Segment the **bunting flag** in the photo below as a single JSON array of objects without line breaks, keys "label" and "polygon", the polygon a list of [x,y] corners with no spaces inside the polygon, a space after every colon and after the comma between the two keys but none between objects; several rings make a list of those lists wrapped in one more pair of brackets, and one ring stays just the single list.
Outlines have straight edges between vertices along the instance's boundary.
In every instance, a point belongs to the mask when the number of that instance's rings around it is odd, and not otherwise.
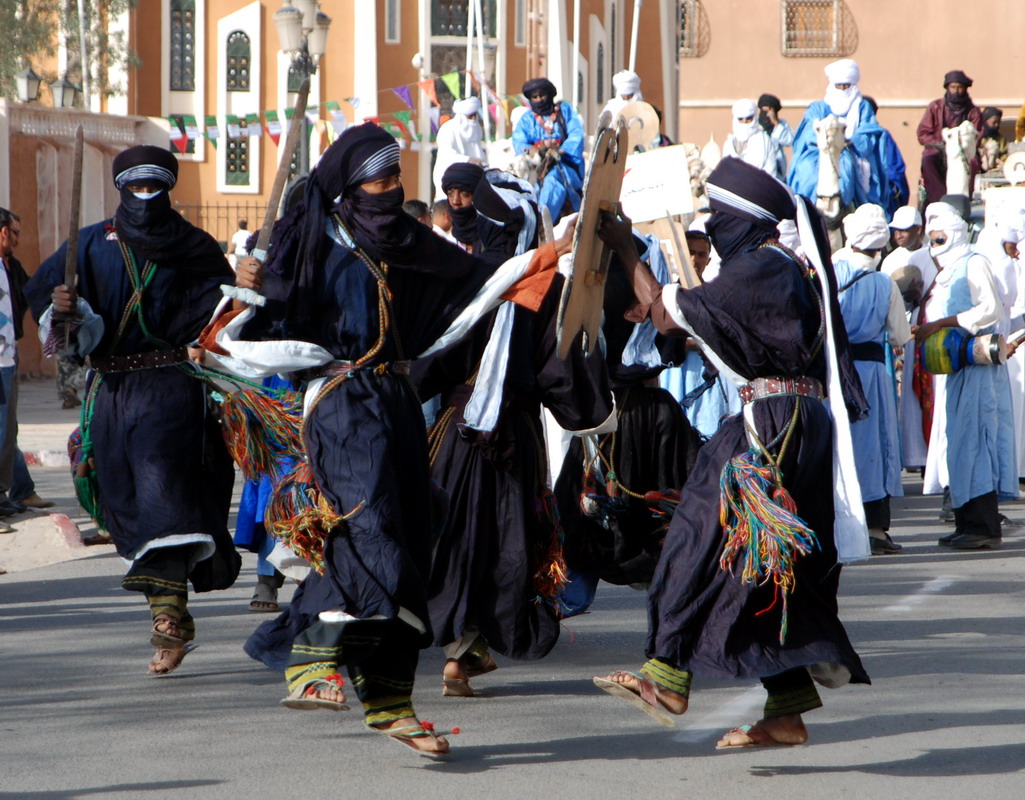
[{"label": "bunting flag", "polygon": [[411,109],[414,108],[409,87],[404,85],[392,89],[393,93],[398,96],[407,107]]},{"label": "bunting flag", "polygon": [[[326,108],[332,120],[332,129],[336,135],[340,135],[348,127],[348,121],[343,111],[341,110],[340,105],[337,101],[327,101]],[[329,139],[331,135],[329,131]]]},{"label": "bunting flag", "polygon": [[274,142],[276,146],[279,145],[279,141],[282,133],[282,126],[279,120],[277,112],[273,110],[267,110],[265,114],[267,132]]},{"label": "bunting flag", "polygon": [[505,99],[515,107],[523,106],[523,104],[516,95],[506,95]]},{"label": "bunting flag", "polygon": [[236,140],[244,138],[238,117],[233,115],[226,115],[226,122],[228,137],[230,139]]},{"label": "bunting flag", "polygon": [[481,87],[480,83],[475,73],[471,71],[469,74],[473,87],[479,92]]},{"label": "bunting flag", "polygon": [[220,135],[220,129],[219,129],[216,116],[205,116],[205,130],[204,134],[206,137],[215,148],[217,147],[217,140]]},{"label": "bunting flag", "polygon": [[319,103],[315,105],[308,106],[306,110],[306,115],[307,121],[314,126],[320,119]]},{"label": "bunting flag", "polygon": [[170,124],[169,131],[169,136],[176,149],[182,154],[186,154],[188,144],[188,140],[187,136],[180,126],[178,120],[173,116],[168,116],[168,120]]},{"label": "bunting flag", "polygon": [[434,79],[429,79],[418,82],[418,86],[428,97],[435,107],[440,105],[437,96],[436,86]]},{"label": "bunting flag", "polygon": [[245,120],[247,124],[247,133],[248,137],[259,136],[263,136],[263,129],[260,123],[258,114],[254,113],[250,113],[245,116]]},{"label": "bunting flag", "polygon": [[459,72],[451,72],[441,76],[442,81],[455,99],[459,100],[462,96],[460,84],[460,77]]},{"label": "bunting flag", "polygon": [[350,104],[354,111],[359,108],[360,102],[360,98],[356,97],[345,98],[345,101]]},{"label": "bunting flag", "polygon": [[189,141],[194,141],[200,137],[200,133],[197,122],[196,117],[192,115],[185,115],[183,118],[186,136]]}]

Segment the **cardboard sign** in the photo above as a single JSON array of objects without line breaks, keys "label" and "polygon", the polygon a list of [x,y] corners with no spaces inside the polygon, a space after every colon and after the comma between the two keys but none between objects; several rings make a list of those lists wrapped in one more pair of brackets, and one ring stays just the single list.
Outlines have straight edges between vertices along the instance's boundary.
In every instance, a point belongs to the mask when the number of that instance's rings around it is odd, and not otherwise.
[{"label": "cardboard sign", "polygon": [[689,169],[685,145],[675,145],[628,155],[620,198],[624,213],[635,223],[694,213],[694,206],[689,177]]}]

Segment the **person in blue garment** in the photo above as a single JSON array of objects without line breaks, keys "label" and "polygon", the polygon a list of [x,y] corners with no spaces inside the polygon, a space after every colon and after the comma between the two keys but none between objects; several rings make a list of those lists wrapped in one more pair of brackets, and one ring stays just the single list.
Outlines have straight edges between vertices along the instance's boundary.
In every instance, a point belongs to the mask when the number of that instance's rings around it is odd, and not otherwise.
[{"label": "person in blue garment", "polygon": [[814,101],[806,111],[795,135],[788,183],[796,193],[815,203],[817,194],[819,154],[814,123],[831,115],[843,120],[848,145],[840,155],[840,181],[841,203],[844,207],[873,203],[881,205],[889,216],[902,203],[898,202],[899,194],[892,187],[901,183],[903,175],[891,174],[888,165],[896,172],[898,165],[887,160],[887,137],[878,122],[870,104],[859,91],[860,69],[853,59],[842,59],[826,66],[824,70],[829,82],[823,100]]},{"label": "person in blue garment", "polygon": [[912,337],[902,296],[896,284],[888,275],[877,271],[881,250],[889,242],[890,232],[883,211],[879,206],[863,205],[843,220],[846,246],[832,255],[839,288],[840,307],[851,344],[851,353],[869,404],[869,416],[851,427],[853,445],[873,555],[894,554],[902,548],[890,538],[890,497],[902,496],[900,439],[894,380],[886,365],[886,347],[902,349]]},{"label": "person in blue garment", "polygon": [[571,104],[555,100],[557,89],[547,78],[534,78],[523,83],[522,91],[530,103],[530,111],[520,118],[512,137],[514,151],[516,155],[535,152],[543,158],[539,175],[538,204],[549,209],[553,222],[557,222],[562,216],[579,209],[585,169],[583,150],[584,142],[583,124]]},{"label": "person in blue garment", "polygon": [[[946,376],[944,392],[937,394],[937,403],[944,402],[946,439],[945,458],[955,523],[955,532],[941,538],[938,543],[958,549],[998,548],[1002,540],[998,502],[1018,497],[1018,484],[1011,393],[1007,364],[970,364]],[[966,222],[952,205],[940,201],[926,207],[926,231],[930,241],[930,253],[940,271],[925,303],[925,322],[917,327],[914,334],[919,347],[942,328],[952,328],[973,336],[997,332],[1008,322],[989,260],[970,248]],[[938,437],[934,434],[930,442],[930,460]]]}]

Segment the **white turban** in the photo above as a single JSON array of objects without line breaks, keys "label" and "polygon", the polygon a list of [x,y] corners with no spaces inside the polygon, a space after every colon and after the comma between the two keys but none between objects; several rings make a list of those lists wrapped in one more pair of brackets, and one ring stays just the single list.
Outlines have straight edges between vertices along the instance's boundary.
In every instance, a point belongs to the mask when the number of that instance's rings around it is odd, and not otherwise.
[{"label": "white turban", "polygon": [[843,225],[847,245],[860,251],[877,250],[885,246],[890,237],[890,230],[886,219],[884,210],[876,204],[864,204],[843,219]]},{"label": "white turban", "polygon": [[855,85],[860,82],[860,69],[857,63],[852,59],[841,59],[827,65],[824,69],[825,74],[831,84],[850,84]]},{"label": "white turban", "polygon": [[482,106],[479,98],[472,96],[470,98],[454,101],[452,108],[454,113],[465,116],[480,115],[482,111]]},{"label": "white turban", "polygon": [[942,232],[946,233],[946,241],[941,244],[931,243],[929,250],[940,269],[951,267],[961,258],[969,252],[968,231],[968,224],[953,206],[944,202],[936,202],[927,206],[925,211],[926,233]]},{"label": "white turban", "polygon": [[757,107],[754,101],[748,98],[744,98],[735,102],[732,107],[733,118],[738,120],[750,117],[757,117],[758,113]]},{"label": "white turban", "polygon": [[1018,206],[1014,205],[1002,208],[995,218],[995,226],[1002,242],[1020,243],[1025,237],[1025,209]]},{"label": "white turban", "polygon": [[612,78],[613,85],[616,96],[633,95],[635,96],[631,99],[638,100],[642,99],[639,93],[641,80],[635,72],[628,70],[623,70],[614,74]]}]

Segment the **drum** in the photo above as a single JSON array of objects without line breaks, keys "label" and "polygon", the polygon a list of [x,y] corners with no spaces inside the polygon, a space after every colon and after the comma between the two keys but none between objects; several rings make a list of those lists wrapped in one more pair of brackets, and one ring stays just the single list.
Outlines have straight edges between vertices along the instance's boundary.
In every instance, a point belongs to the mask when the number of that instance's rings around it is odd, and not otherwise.
[{"label": "drum", "polygon": [[1006,364],[1007,356],[1007,343],[1004,335],[990,334],[970,336],[962,330],[954,328],[945,328],[930,336],[920,347],[920,356],[921,362],[927,371],[934,374],[948,374],[956,372],[968,365]]}]

